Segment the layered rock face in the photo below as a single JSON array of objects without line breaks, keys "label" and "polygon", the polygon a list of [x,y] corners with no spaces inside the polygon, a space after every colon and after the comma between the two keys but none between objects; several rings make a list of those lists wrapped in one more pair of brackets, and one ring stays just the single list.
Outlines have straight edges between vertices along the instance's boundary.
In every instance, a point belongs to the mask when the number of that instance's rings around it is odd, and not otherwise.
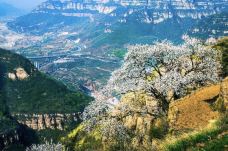
[{"label": "layered rock face", "polygon": [[111,17],[118,16],[120,22],[125,22],[127,17],[132,15],[132,14],[140,12],[140,17],[139,17],[142,22],[151,23],[159,23],[169,18],[177,17],[182,18],[186,18],[191,17],[189,18],[197,19],[206,16],[218,13],[222,11],[226,10],[227,6],[226,0],[196,0],[198,1],[192,0],[83,0],[79,1],[75,0],[48,0],[40,5],[38,8],[33,11],[33,13],[37,13],[60,14],[66,16],[84,17],[88,17],[93,21],[97,15],[107,15]]},{"label": "layered rock face", "polygon": [[63,130],[67,127],[67,123],[72,122],[79,122],[80,118],[79,117],[79,113],[74,113],[70,114],[17,114],[13,115],[18,121],[20,123],[26,125],[31,128],[35,130],[52,129],[56,129]]}]

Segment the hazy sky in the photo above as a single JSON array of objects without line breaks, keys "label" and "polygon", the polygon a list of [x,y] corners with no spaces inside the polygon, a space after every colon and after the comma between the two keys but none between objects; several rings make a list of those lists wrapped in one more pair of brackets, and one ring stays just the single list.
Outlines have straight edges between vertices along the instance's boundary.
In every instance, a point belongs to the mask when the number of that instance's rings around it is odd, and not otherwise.
[{"label": "hazy sky", "polygon": [[30,10],[34,8],[41,3],[47,0],[0,0],[0,2],[3,2],[11,4],[18,8],[23,9]]}]

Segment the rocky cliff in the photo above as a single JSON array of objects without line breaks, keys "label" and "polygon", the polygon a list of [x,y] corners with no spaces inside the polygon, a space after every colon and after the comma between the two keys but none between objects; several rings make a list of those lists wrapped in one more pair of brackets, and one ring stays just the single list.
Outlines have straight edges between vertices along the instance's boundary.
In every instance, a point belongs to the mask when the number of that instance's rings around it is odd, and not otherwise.
[{"label": "rocky cliff", "polygon": [[[160,101],[142,92],[129,93],[123,96],[119,104],[109,113],[103,117],[99,117],[100,122],[94,126],[92,131],[87,132],[85,128],[86,124],[81,125],[78,127],[62,141],[73,150],[84,150],[93,148],[93,150],[116,150],[120,149],[129,150],[166,150],[159,145],[164,142],[164,138],[170,139],[168,138],[177,134],[177,137],[183,134],[185,137],[189,132],[198,131],[199,132],[221,118],[227,110],[227,106],[228,80],[227,78],[220,83],[201,88],[193,92],[189,95],[178,100],[173,100],[167,109],[168,113],[162,110]],[[223,137],[224,130],[220,129],[217,135]],[[212,134],[206,134],[206,137],[210,135]],[[225,147],[220,145],[222,149]]]},{"label": "rocky cliff", "polygon": [[141,21],[148,23],[158,23],[163,21],[169,18],[177,17],[182,18],[192,18],[197,19],[206,16],[210,15],[215,14],[224,10],[227,8],[227,4],[226,0],[213,0],[215,1],[205,0],[192,1],[186,0],[104,0],[106,1],[100,0],[95,1],[93,0],[84,0],[80,1],[70,0],[48,0],[40,5],[38,8],[33,11],[33,13],[45,13],[60,14],[64,16],[87,17],[93,20],[97,17],[94,17],[99,14],[106,14],[111,17],[112,16],[119,16],[119,22],[123,22],[132,14],[140,12],[142,16],[140,16]]},{"label": "rocky cliff", "polygon": [[13,115],[18,121],[20,123],[26,125],[31,128],[35,130],[53,129],[64,130],[68,127],[67,123],[73,122],[78,123],[80,122],[80,116],[79,118],[80,113],[63,114],[59,114],[55,113],[57,114],[17,114]]},{"label": "rocky cliff", "polygon": [[[144,26],[142,33],[152,33],[156,38],[156,32],[162,30],[159,28],[166,28],[162,23],[166,21],[173,20],[169,23],[172,34],[183,29],[185,33],[189,25],[195,25],[195,20],[199,20],[211,15],[227,12],[228,5],[226,0],[175,0],[83,0],[79,1],[73,0],[48,0],[40,5],[30,13],[24,16],[17,18],[15,21],[8,23],[8,26],[15,31],[39,34],[49,31],[58,30],[60,26],[66,29],[67,26],[74,24],[74,32],[76,31],[80,34],[79,38],[84,42],[84,35],[88,44],[95,35],[94,31],[102,33],[99,34],[113,35],[118,28],[124,28],[124,26],[130,26],[126,30],[134,29],[129,32],[134,34],[135,30],[141,31],[138,27]],[[151,27],[151,25],[156,25],[159,24],[159,27]],[[134,21],[134,25],[128,24]],[[26,22],[29,18],[30,22]],[[90,34],[89,30],[93,31]]]},{"label": "rocky cliff", "polygon": [[[118,147],[125,150],[150,150],[154,149],[152,138],[157,136],[156,134],[152,134],[152,129],[160,126],[165,128],[160,131],[162,136],[167,126],[165,116],[165,112],[161,108],[160,101],[142,92],[136,92],[134,93],[129,93],[122,97],[121,102],[106,116],[100,118],[101,122],[98,124],[94,125],[93,130],[89,132],[86,131],[86,125],[81,125],[70,134],[63,140],[71,150],[88,150],[93,148],[95,150],[114,150],[118,148]],[[94,140],[94,143],[89,143]]]},{"label": "rocky cliff", "polygon": [[131,146],[136,149],[145,148],[152,149],[151,131],[153,127],[156,127],[156,125],[164,124],[165,120],[161,118],[159,118],[164,116],[166,114],[162,111],[161,107],[161,103],[160,105],[158,100],[144,93],[138,92],[136,93],[129,93],[124,96],[121,100],[121,103],[116,106],[114,110],[110,113],[110,118],[112,118],[119,119],[124,126],[130,131],[132,132],[132,137],[130,142]]}]

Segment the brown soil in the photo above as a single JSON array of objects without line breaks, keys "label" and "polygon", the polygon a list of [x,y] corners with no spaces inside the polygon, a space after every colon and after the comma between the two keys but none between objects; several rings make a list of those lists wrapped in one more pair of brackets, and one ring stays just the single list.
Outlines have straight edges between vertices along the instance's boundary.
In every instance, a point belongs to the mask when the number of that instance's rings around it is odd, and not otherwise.
[{"label": "brown soil", "polygon": [[175,130],[194,130],[204,128],[209,124],[211,120],[217,119],[219,116],[219,112],[215,111],[214,112],[210,106],[210,101],[219,96],[221,88],[220,84],[217,85],[215,85],[203,88],[197,91],[190,95],[185,97],[182,99],[178,101],[178,100],[174,102],[170,105],[169,114],[170,126]]}]

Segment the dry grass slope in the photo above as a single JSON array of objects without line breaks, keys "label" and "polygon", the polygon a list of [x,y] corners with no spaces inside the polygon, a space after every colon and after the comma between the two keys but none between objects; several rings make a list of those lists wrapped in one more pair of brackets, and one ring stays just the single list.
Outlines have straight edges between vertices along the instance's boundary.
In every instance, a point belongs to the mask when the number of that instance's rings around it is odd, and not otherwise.
[{"label": "dry grass slope", "polygon": [[228,86],[228,79],[225,79],[222,84],[219,84],[206,87],[196,91],[194,93],[174,102],[170,105],[169,111],[169,115],[170,125],[174,130],[197,130],[205,128],[210,122],[216,119],[218,119],[219,115],[219,111],[214,111],[210,104],[214,103],[215,100],[220,96],[221,90],[221,85],[226,86]]}]

